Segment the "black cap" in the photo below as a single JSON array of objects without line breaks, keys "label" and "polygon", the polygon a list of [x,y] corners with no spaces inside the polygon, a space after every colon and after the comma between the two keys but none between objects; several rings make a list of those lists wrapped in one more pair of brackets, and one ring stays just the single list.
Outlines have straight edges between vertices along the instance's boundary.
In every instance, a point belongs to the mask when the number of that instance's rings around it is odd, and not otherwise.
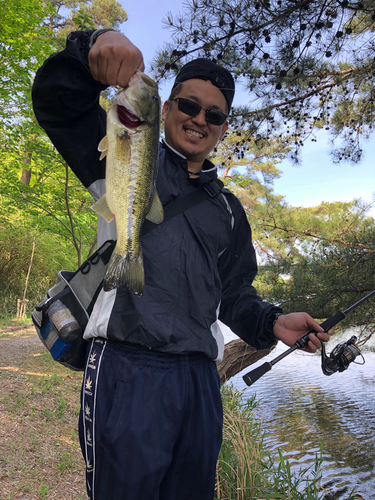
[{"label": "black cap", "polygon": [[228,107],[228,112],[230,110],[234,96],[235,88],[234,80],[230,72],[222,66],[220,66],[208,59],[202,58],[198,58],[184,65],[179,72],[174,83],[173,88],[175,88],[178,84],[190,79],[197,79],[210,80],[214,85],[218,87],[225,97]]}]

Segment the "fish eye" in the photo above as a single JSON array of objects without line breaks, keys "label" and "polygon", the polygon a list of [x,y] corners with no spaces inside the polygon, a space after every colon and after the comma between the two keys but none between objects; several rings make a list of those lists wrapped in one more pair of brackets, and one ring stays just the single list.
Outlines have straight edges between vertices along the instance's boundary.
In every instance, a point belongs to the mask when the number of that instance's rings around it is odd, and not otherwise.
[{"label": "fish eye", "polygon": [[158,101],[159,99],[159,97],[154,95],[152,98],[154,101]]}]

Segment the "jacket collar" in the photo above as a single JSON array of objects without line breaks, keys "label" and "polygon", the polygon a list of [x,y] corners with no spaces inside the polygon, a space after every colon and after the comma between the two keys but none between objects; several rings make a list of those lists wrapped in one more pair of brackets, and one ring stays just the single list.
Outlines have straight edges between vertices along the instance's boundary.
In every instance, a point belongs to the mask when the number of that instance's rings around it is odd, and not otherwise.
[{"label": "jacket collar", "polygon": [[[211,161],[206,158],[202,166],[202,170],[200,176],[196,179],[189,178],[191,181],[199,185],[207,182],[212,179],[217,179],[217,168]],[[187,175],[188,167],[186,158],[180,153],[170,146],[168,144],[163,138],[162,140],[161,146],[165,149],[166,153],[174,159],[178,163],[183,167]]]}]

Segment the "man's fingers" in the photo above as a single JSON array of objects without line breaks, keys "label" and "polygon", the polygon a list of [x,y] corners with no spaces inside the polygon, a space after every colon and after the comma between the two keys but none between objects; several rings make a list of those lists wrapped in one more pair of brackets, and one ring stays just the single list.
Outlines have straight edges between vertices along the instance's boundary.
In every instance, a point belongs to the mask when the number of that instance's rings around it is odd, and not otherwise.
[{"label": "man's fingers", "polygon": [[114,86],[118,85],[122,86],[124,85],[120,85],[119,80],[119,74],[121,69],[122,63],[121,65],[121,60],[113,60],[113,62],[107,62],[106,77],[106,84]]},{"label": "man's fingers", "polygon": [[314,343],[310,340],[309,339],[308,346],[308,352],[313,353],[315,353],[320,346],[319,347],[314,344],[316,343]]},{"label": "man's fingers", "polygon": [[327,342],[329,339],[329,334],[324,332],[319,332],[318,334],[318,338],[325,342]]},{"label": "man's fingers", "polygon": [[131,77],[139,67],[141,67],[143,72],[144,68],[143,59],[142,60],[137,66],[134,65],[130,67],[127,65],[125,61],[123,61],[118,70],[118,73],[116,77],[117,81],[117,85],[124,88],[127,86]]},{"label": "man's fingers", "polygon": [[307,315],[307,319],[306,320],[309,327],[313,330],[317,332],[322,332],[323,330],[323,329],[317,321],[313,319],[310,315]]},{"label": "man's fingers", "polygon": [[137,69],[144,71],[144,67],[143,58],[130,64],[129,63],[126,58],[126,54],[120,55],[118,54],[116,58],[111,56],[105,57],[103,56],[100,62],[99,70],[97,70],[97,78],[93,75],[94,78],[106,85],[119,86],[125,88],[128,84],[130,79]]},{"label": "man's fingers", "polygon": [[310,334],[309,337],[308,347],[310,352],[315,353],[317,349],[321,349],[321,344],[320,340],[324,341],[322,342],[327,342],[329,339],[329,335],[324,332],[320,332],[316,335],[314,334]]},{"label": "man's fingers", "polygon": [[95,80],[99,81],[98,70],[98,66],[96,58],[91,61],[91,63],[89,59],[89,63],[90,71],[92,76]]},{"label": "man's fingers", "polygon": [[137,47],[131,43],[129,39],[120,33],[116,32],[106,32],[99,36],[89,52],[88,60],[91,73],[94,79],[106,85],[118,85],[122,87],[126,87],[131,77],[137,69],[144,71],[143,55]]},{"label": "man's fingers", "polygon": [[98,80],[102,83],[106,85],[112,85],[110,76],[108,75],[109,71],[110,64],[109,64],[108,60],[102,60],[100,67],[99,65],[98,74]]},{"label": "man's fingers", "polygon": [[321,344],[319,339],[316,335],[312,334],[310,334],[309,337],[309,345],[310,343],[314,345],[316,349],[319,349],[321,346]]},{"label": "man's fingers", "polygon": [[137,69],[142,72],[146,71],[145,70],[145,65],[143,60],[143,56],[142,59],[142,60]]}]

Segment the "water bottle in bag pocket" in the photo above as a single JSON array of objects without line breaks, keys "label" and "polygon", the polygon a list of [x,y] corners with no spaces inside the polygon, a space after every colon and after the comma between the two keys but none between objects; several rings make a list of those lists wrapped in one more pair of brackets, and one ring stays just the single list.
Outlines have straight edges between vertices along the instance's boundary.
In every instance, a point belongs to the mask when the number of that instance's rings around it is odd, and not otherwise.
[{"label": "water bottle in bag pocket", "polygon": [[115,241],[110,240],[105,243],[74,272],[68,271],[60,271],[55,286],[50,289],[42,302],[33,310],[32,319],[40,339],[55,360],[67,367],[76,371],[84,369],[87,342],[83,338],[83,334],[100,291],[109,260],[115,245]]}]

